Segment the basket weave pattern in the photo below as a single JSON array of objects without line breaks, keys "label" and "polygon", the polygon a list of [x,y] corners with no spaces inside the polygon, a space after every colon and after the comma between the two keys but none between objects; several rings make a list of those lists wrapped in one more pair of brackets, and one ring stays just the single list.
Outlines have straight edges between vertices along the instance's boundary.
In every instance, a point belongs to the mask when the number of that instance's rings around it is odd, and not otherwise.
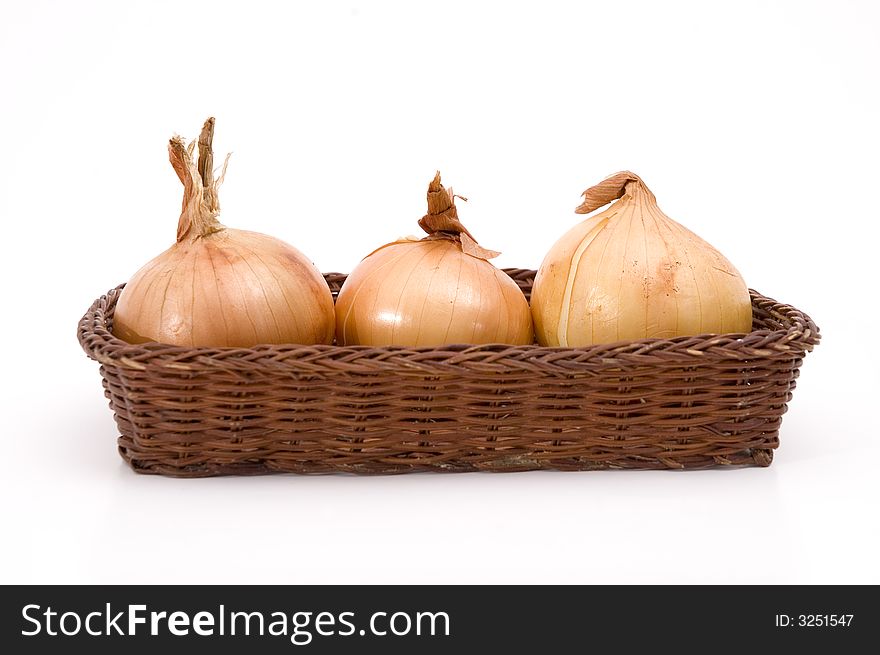
[{"label": "basket weave pattern", "polygon": [[[652,469],[690,469],[716,466],[769,465],[803,357],[819,342],[819,330],[806,314],[752,291],[754,322],[750,334],[651,339],[580,348],[493,345],[428,348],[272,345],[249,348],[185,348],[156,344],[130,345],[110,333],[120,286],[94,302],[79,324],[78,337],[85,352],[100,363],[104,387],[121,434],[118,442],[120,454],[136,471],[181,477],[288,472],[395,473],[413,471]],[[507,272],[529,296],[535,271],[509,268]],[[327,279],[335,295],[346,276],[328,273]]]}]

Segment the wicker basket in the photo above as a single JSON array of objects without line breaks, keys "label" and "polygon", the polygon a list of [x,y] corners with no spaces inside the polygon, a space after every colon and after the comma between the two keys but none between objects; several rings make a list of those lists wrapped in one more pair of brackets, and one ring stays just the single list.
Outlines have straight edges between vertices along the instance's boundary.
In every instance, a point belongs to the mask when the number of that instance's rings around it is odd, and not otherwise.
[{"label": "wicker basket", "polygon": [[[185,348],[157,344],[131,345],[110,334],[120,286],[94,302],[79,324],[78,338],[87,355],[100,363],[105,391],[121,434],[118,443],[121,456],[138,472],[181,477],[292,472],[399,473],[413,471],[487,471],[627,469],[691,469],[718,466],[769,465],[778,442],[778,432],[804,356],[820,340],[818,328],[806,314],[752,291],[754,326],[750,334],[651,339],[582,348],[492,345],[427,348],[271,345],[248,348]],[[506,272],[529,294],[535,271],[509,268]],[[326,277],[335,295],[346,276],[330,273]]]}]

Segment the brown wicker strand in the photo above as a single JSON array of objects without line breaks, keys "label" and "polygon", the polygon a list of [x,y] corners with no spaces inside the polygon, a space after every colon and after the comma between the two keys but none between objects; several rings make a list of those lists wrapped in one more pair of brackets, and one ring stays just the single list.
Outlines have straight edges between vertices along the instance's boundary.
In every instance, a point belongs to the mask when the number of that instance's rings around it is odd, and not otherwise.
[{"label": "brown wicker strand", "polygon": [[[184,477],[278,473],[396,473],[414,471],[485,471],[631,469],[694,469],[750,465],[769,466],[778,443],[779,428],[805,354],[819,342],[819,329],[805,313],[752,291],[754,321],[751,333],[639,340],[581,348],[495,345],[453,345],[437,348],[266,345],[249,348],[185,348],[154,343],[131,345],[111,335],[114,310],[121,286],[95,301],[79,323],[78,338],[87,355],[100,363],[105,391],[121,435],[118,441],[120,455],[138,472]],[[506,269],[528,297],[535,272],[527,269]],[[346,276],[332,273],[325,276],[335,295]]]}]

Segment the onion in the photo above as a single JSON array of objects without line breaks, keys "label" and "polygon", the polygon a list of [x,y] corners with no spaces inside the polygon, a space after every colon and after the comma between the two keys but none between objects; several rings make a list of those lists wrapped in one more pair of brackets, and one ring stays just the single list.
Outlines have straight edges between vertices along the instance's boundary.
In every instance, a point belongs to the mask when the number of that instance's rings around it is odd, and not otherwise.
[{"label": "onion", "polygon": [[204,125],[199,141],[199,155],[197,165],[193,160],[195,141],[186,146],[180,137],[173,137],[169,144],[170,160],[185,189],[182,212],[179,219],[176,243],[141,268],[123,289],[116,308],[112,331],[116,336],[131,343],[154,341],[181,346],[246,347],[262,343],[330,344],[334,329],[334,308],[330,290],[322,275],[301,252],[280,240],[261,234],[227,228],[218,222],[219,207],[217,192],[225,174],[227,158],[219,177],[214,180],[212,142],[215,119],[211,118]]},{"label": "onion", "polygon": [[531,298],[537,340],[543,345],[572,347],[644,338],[662,338],[709,333],[748,333],[752,322],[750,295],[742,276],[720,252],[659,210],[654,195],[636,174],[621,171],[584,192],[584,201],[575,211],[583,215],[619,198],[615,204],[572,228],[548,252],[536,276]]},{"label": "onion", "polygon": [[337,326],[337,343],[344,345],[366,345],[437,346],[451,344],[484,344],[489,343],[528,344],[533,342],[532,320],[525,296],[514,281],[487,260],[500,254],[482,248],[458,219],[454,193],[441,185],[439,171],[428,187],[428,214],[418,222],[428,236],[420,240],[409,238],[386,244],[366,257],[347,278],[339,293],[336,304]]}]

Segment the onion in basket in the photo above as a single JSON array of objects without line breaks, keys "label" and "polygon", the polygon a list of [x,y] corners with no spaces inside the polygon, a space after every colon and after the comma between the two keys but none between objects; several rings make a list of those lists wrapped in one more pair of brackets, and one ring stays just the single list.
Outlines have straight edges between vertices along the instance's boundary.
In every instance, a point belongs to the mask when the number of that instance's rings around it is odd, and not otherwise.
[{"label": "onion in basket", "polygon": [[337,343],[344,345],[366,345],[437,346],[451,344],[484,344],[489,343],[528,344],[533,342],[533,332],[529,306],[523,293],[512,279],[487,261],[499,253],[481,248],[458,218],[454,194],[442,186],[439,171],[430,184],[427,195],[428,213],[418,223],[428,235],[422,239],[402,239],[383,246],[366,257],[345,280],[337,299]]},{"label": "onion in basket", "polygon": [[750,331],[752,319],[749,291],[740,273],[718,250],[661,212],[653,194],[638,176],[625,170],[584,191],[584,201],[575,211],[584,215],[617,199],[613,205],[572,228],[549,250],[535,278],[531,301],[537,339],[543,345],[572,347],[644,338],[662,338],[709,333],[741,333]]},{"label": "onion in basket", "polygon": [[217,192],[225,174],[226,162],[219,177],[214,179],[212,145],[214,118],[205,122],[200,138],[198,162],[193,161],[195,141],[186,146],[179,136],[169,142],[169,158],[184,187],[183,208],[179,219],[176,243],[139,270],[122,291],[115,312],[113,331],[116,336],[131,343],[154,341],[181,346],[244,347],[265,343],[330,344],[334,335],[334,311],[331,293],[322,275],[301,252],[280,240],[258,233],[225,228],[217,219],[219,208]]}]

